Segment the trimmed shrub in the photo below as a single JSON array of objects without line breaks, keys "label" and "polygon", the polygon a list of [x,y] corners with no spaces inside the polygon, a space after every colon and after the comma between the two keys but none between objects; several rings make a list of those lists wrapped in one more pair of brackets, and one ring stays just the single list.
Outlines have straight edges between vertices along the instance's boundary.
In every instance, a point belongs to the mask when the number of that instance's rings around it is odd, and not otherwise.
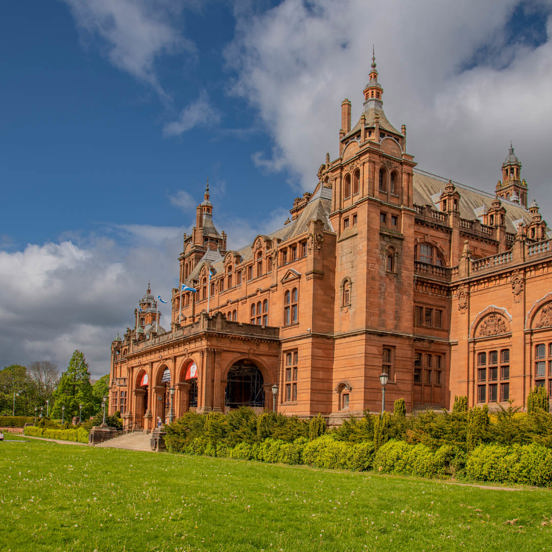
[{"label": "trimmed shrub", "polygon": [[339,426],[332,431],[332,436],[337,440],[352,442],[372,441],[374,437],[374,417],[368,413],[362,418],[358,419],[352,417],[346,420]]},{"label": "trimmed shrub", "polygon": [[252,452],[252,445],[246,442],[242,442],[237,445],[229,451],[229,457],[232,458],[246,460],[250,460],[254,458]]},{"label": "trimmed shrub", "polygon": [[374,422],[373,439],[374,445],[376,452],[389,438],[387,430],[389,426],[389,415],[387,412],[383,412],[381,416],[374,416]]},{"label": "trimmed shrub", "polygon": [[548,413],[550,409],[549,406],[549,398],[544,386],[539,386],[529,393],[527,400],[527,412],[530,414],[534,412],[538,409],[542,410]]},{"label": "trimmed shrub", "polygon": [[394,401],[394,408],[393,412],[394,416],[400,417],[404,418],[406,415],[406,405],[405,400],[401,398]]},{"label": "trimmed shrub", "polygon": [[468,397],[466,396],[455,396],[453,407],[452,411],[455,413],[468,412]]},{"label": "trimmed shrub", "polygon": [[0,416],[0,427],[14,427],[23,428],[27,424],[31,424],[34,422],[34,418],[31,416]]},{"label": "trimmed shrub", "polygon": [[53,439],[70,441],[88,443],[88,432],[85,428],[65,429],[42,428],[34,426],[27,426],[24,430],[24,435]]},{"label": "trimmed shrub", "polygon": [[309,425],[309,438],[311,441],[321,436],[326,432],[327,426],[326,421],[320,413],[315,417],[311,418]]},{"label": "trimmed shrub", "polygon": [[481,443],[489,441],[489,430],[490,422],[487,404],[482,407],[475,407],[470,410],[469,409],[466,432],[466,442],[468,451],[472,450]]},{"label": "trimmed shrub", "polygon": [[321,468],[340,469],[346,469],[348,465],[351,448],[348,444],[342,441],[336,441],[329,435],[325,435],[306,444],[303,450],[303,463]]},{"label": "trimmed shrub", "polygon": [[368,440],[364,442],[355,444],[350,446],[347,461],[347,468],[356,471],[365,471],[371,469],[373,464],[375,452],[374,444]]}]

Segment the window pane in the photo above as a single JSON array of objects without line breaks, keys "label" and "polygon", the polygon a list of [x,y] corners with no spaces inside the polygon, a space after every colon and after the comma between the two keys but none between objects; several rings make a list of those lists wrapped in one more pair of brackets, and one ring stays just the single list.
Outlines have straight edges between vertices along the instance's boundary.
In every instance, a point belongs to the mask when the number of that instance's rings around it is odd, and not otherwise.
[{"label": "window pane", "polygon": [[544,344],[540,344],[536,346],[536,350],[535,355],[537,359],[540,359],[545,358],[545,346]]},{"label": "window pane", "polygon": [[291,373],[291,368],[287,368],[286,371],[286,382],[287,382],[291,381],[291,377],[292,371]]},{"label": "window pane", "polygon": [[494,365],[498,363],[498,352],[496,351],[491,351],[489,354],[489,364],[490,364]]},{"label": "window pane", "polygon": [[291,384],[286,384],[285,391],[285,399],[286,401],[290,401],[291,399]]},{"label": "window pane", "polygon": [[298,360],[298,353],[299,352],[295,351],[293,353],[293,363],[296,364],[297,364]]},{"label": "window pane", "polygon": [[505,401],[509,400],[509,383],[502,383],[501,386],[501,394],[500,399],[501,401]]},{"label": "window pane", "polygon": [[292,321],[293,323],[297,322],[297,305],[294,304],[292,307]]},{"label": "window pane", "polygon": [[489,402],[496,402],[497,400],[497,384],[491,384],[487,387],[489,387],[488,391],[489,395]]},{"label": "window pane", "polygon": [[288,366],[292,364],[292,354],[293,353],[290,352],[286,353],[286,365],[288,365]]},{"label": "window pane", "polygon": [[429,327],[433,326],[432,325],[432,317],[433,309],[429,308],[426,308],[425,311],[425,325]]},{"label": "window pane", "polygon": [[505,380],[509,379],[509,365],[505,365],[501,367],[501,379]]},{"label": "window pane", "polygon": [[536,377],[545,377],[545,369],[546,365],[545,361],[539,361],[537,362],[536,363],[536,374],[535,372]]},{"label": "window pane", "polygon": [[478,369],[478,381],[486,381],[486,370],[485,368],[482,368]]},{"label": "window pane", "polygon": [[498,378],[498,367],[494,366],[489,368],[489,381],[496,381]]},{"label": "window pane", "polygon": [[506,349],[501,351],[501,362],[507,364],[509,363],[510,357],[509,353],[510,353],[509,349]]},{"label": "window pane", "polygon": [[349,395],[348,393],[344,393],[342,397],[342,407],[343,409],[347,409],[349,406]]},{"label": "window pane", "polygon": [[292,385],[292,400],[295,401],[297,400],[297,385],[298,384],[294,383]]},{"label": "window pane", "polygon": [[478,385],[477,395],[477,399],[479,403],[483,403],[486,402],[486,386],[484,385],[480,385],[479,387]]},{"label": "window pane", "polygon": [[478,360],[477,364],[480,366],[482,366],[486,365],[486,353],[483,352],[478,354]]},{"label": "window pane", "polygon": [[414,371],[414,383],[419,384],[421,383],[421,369],[419,368],[415,368]]}]

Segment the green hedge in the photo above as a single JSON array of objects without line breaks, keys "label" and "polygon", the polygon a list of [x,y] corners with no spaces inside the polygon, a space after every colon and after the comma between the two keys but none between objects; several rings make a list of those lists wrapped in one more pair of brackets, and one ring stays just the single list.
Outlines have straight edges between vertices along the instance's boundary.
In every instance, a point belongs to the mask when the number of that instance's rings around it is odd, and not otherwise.
[{"label": "green hedge", "polygon": [[0,427],[18,427],[22,428],[26,424],[31,424],[34,422],[34,418],[31,416],[0,416]]},{"label": "green hedge", "polygon": [[42,428],[34,426],[27,426],[24,430],[24,435],[37,437],[41,437],[53,439],[71,441],[75,442],[88,443],[89,439],[89,432],[85,429],[81,427],[74,429],[62,429]]},{"label": "green hedge", "polygon": [[479,446],[472,451],[468,457],[466,465],[466,474],[471,478],[485,481],[519,483],[540,486],[552,486],[552,450],[541,445],[534,443],[529,445],[515,445],[509,446],[492,444]]}]

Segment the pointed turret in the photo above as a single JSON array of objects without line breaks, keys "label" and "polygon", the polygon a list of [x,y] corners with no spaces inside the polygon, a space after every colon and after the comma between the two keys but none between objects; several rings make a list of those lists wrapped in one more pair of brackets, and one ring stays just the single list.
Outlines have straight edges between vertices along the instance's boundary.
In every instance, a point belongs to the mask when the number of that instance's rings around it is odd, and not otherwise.
[{"label": "pointed turret", "polygon": [[502,166],[502,181],[499,180],[496,187],[496,196],[517,203],[519,203],[527,209],[527,185],[526,181],[521,179],[521,170],[522,164],[516,155],[512,143],[510,145],[507,156]]}]

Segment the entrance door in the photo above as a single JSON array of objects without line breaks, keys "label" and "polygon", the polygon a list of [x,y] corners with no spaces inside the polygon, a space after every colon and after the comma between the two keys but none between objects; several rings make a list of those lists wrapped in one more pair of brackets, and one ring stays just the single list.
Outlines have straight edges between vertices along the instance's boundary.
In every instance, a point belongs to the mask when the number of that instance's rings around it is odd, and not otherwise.
[{"label": "entrance door", "polygon": [[227,375],[227,384],[225,392],[225,406],[232,408],[238,408],[242,406],[257,407],[264,407],[265,403],[263,382],[263,377],[260,371],[252,361],[248,360],[242,360],[232,366]]}]

